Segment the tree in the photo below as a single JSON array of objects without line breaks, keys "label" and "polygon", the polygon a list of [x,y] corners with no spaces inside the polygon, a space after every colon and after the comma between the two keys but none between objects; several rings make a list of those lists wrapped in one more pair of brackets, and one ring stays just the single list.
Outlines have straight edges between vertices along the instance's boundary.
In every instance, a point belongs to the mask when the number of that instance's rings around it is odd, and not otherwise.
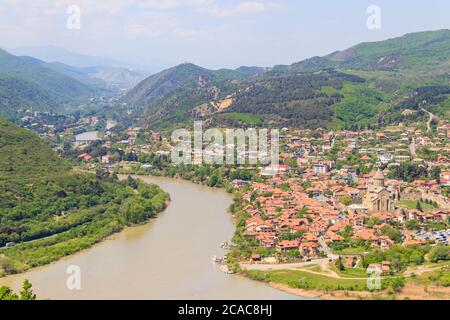
[{"label": "tree", "polygon": [[393,289],[397,293],[401,291],[405,284],[405,280],[403,278],[399,277],[394,277],[396,278],[388,278],[383,281],[385,283],[383,283],[385,287],[389,287]]},{"label": "tree", "polygon": [[138,184],[136,180],[130,176],[128,176],[127,179],[127,185],[134,189],[137,189],[138,188]]},{"label": "tree", "polygon": [[416,220],[410,220],[406,222],[406,225],[407,229],[412,230],[418,229],[420,225],[419,224]]},{"label": "tree", "polygon": [[208,186],[211,187],[215,187],[217,186],[219,182],[219,178],[217,174],[213,174],[210,178],[208,182]]},{"label": "tree", "polygon": [[32,288],[32,284],[26,279],[23,284],[23,289],[20,293],[20,300],[36,300],[36,295],[31,288]]},{"label": "tree", "polygon": [[352,200],[352,198],[348,195],[346,195],[342,197],[340,201],[342,204],[347,206],[351,204]]},{"label": "tree", "polygon": [[423,212],[423,209],[420,201],[417,201],[416,208],[418,210],[421,212]]},{"label": "tree", "polygon": [[382,234],[389,237],[392,240],[398,243],[402,242],[402,235],[400,230],[387,226],[381,229],[382,233]]},{"label": "tree", "polygon": [[440,183],[441,168],[439,167],[433,167],[430,171],[430,175],[432,179],[436,180],[437,183]]},{"label": "tree", "polygon": [[341,258],[339,258],[338,260],[337,258],[335,265],[338,270],[342,272],[343,271],[345,270],[345,267],[343,263],[342,262]]},{"label": "tree", "polygon": [[0,300],[18,300],[18,297],[9,287],[3,286],[1,287],[0,288]]},{"label": "tree", "polygon": [[449,258],[450,246],[437,245],[430,251],[429,255],[429,259],[430,261],[435,263],[442,260],[444,261],[449,260]]},{"label": "tree", "polygon": [[410,262],[411,262],[417,265],[423,264],[425,261],[424,256],[420,251],[416,250],[415,250],[411,253],[410,258]]},{"label": "tree", "polygon": [[15,293],[11,288],[5,286],[1,287],[0,288],[0,300],[36,300],[36,295],[32,290],[32,284],[28,281],[30,280],[25,280],[23,284],[22,291],[20,292],[20,296]]}]

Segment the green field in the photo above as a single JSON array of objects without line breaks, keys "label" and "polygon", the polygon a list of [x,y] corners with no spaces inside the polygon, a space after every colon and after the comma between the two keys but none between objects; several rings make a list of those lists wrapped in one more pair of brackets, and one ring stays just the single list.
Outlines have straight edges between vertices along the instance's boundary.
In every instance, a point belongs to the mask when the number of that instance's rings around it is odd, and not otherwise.
[{"label": "green field", "polygon": [[233,112],[235,113],[228,113],[227,115],[230,120],[239,121],[244,122],[250,125],[256,125],[256,126],[261,124],[261,116],[259,115],[247,113],[239,113]]},{"label": "green field", "polygon": [[369,277],[368,276],[366,269],[360,268],[354,268],[346,267],[345,270],[341,271],[340,271],[335,267],[334,266],[332,270],[336,272],[339,276],[344,277],[365,278]]},{"label": "green field", "polygon": [[367,248],[363,247],[358,247],[354,248],[352,247],[350,248],[344,248],[346,249],[336,251],[336,253],[347,255],[351,255],[362,254],[369,251]]},{"label": "green field", "polygon": [[326,276],[319,275],[306,272],[290,270],[279,270],[275,271],[271,271],[267,272],[263,271],[247,271],[247,275],[251,278],[257,280],[278,283],[287,285],[292,288],[295,288],[311,290],[317,289],[318,290],[341,290],[358,291],[367,290],[366,284],[366,280],[362,279],[338,279]]},{"label": "green field", "polygon": [[[409,209],[416,209],[418,201],[412,200],[402,200],[398,202],[399,205],[407,207]],[[434,207],[433,205],[425,203],[426,202],[420,202],[422,209],[433,209]]]}]

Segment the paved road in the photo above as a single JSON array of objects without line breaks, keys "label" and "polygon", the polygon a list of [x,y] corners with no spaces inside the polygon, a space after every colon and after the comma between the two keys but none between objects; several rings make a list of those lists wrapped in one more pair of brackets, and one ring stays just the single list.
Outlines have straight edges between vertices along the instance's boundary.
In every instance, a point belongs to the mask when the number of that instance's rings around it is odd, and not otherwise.
[{"label": "paved road", "polygon": [[[52,238],[65,233],[69,232],[71,230],[69,230],[54,234],[44,237],[32,240],[20,242],[15,243],[13,247],[19,245],[32,243],[35,242],[47,239]],[[6,246],[0,247],[0,249],[5,249],[9,248],[5,245]],[[8,247],[11,248],[13,248],[12,247]]]}]

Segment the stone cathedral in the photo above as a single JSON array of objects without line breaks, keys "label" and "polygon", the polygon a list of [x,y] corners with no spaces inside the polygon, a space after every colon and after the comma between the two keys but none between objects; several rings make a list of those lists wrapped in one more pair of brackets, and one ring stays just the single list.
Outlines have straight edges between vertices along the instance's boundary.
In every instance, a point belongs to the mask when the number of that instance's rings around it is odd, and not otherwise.
[{"label": "stone cathedral", "polygon": [[391,196],[391,194],[388,190],[385,185],[385,177],[382,171],[379,168],[374,176],[371,184],[368,186],[367,191],[363,199],[363,205],[370,211],[389,211],[394,210],[394,205]]}]

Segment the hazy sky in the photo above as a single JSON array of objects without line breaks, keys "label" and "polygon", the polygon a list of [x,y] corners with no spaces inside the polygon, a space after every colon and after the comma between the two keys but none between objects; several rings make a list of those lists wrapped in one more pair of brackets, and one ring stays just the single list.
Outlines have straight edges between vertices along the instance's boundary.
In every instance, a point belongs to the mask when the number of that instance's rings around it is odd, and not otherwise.
[{"label": "hazy sky", "polygon": [[[287,64],[316,55],[323,55],[338,49],[344,49],[359,42],[380,40],[410,32],[450,28],[450,0],[241,0],[44,0],[0,0],[0,47],[43,46],[54,45],[76,52],[107,57],[142,65],[163,67],[189,61],[209,68],[234,67],[242,65],[271,66],[277,64]],[[381,30],[369,30],[366,25],[368,15],[366,11],[369,5],[378,5],[381,10]],[[67,25],[69,5],[77,5],[81,10],[81,29],[68,30]]]}]

